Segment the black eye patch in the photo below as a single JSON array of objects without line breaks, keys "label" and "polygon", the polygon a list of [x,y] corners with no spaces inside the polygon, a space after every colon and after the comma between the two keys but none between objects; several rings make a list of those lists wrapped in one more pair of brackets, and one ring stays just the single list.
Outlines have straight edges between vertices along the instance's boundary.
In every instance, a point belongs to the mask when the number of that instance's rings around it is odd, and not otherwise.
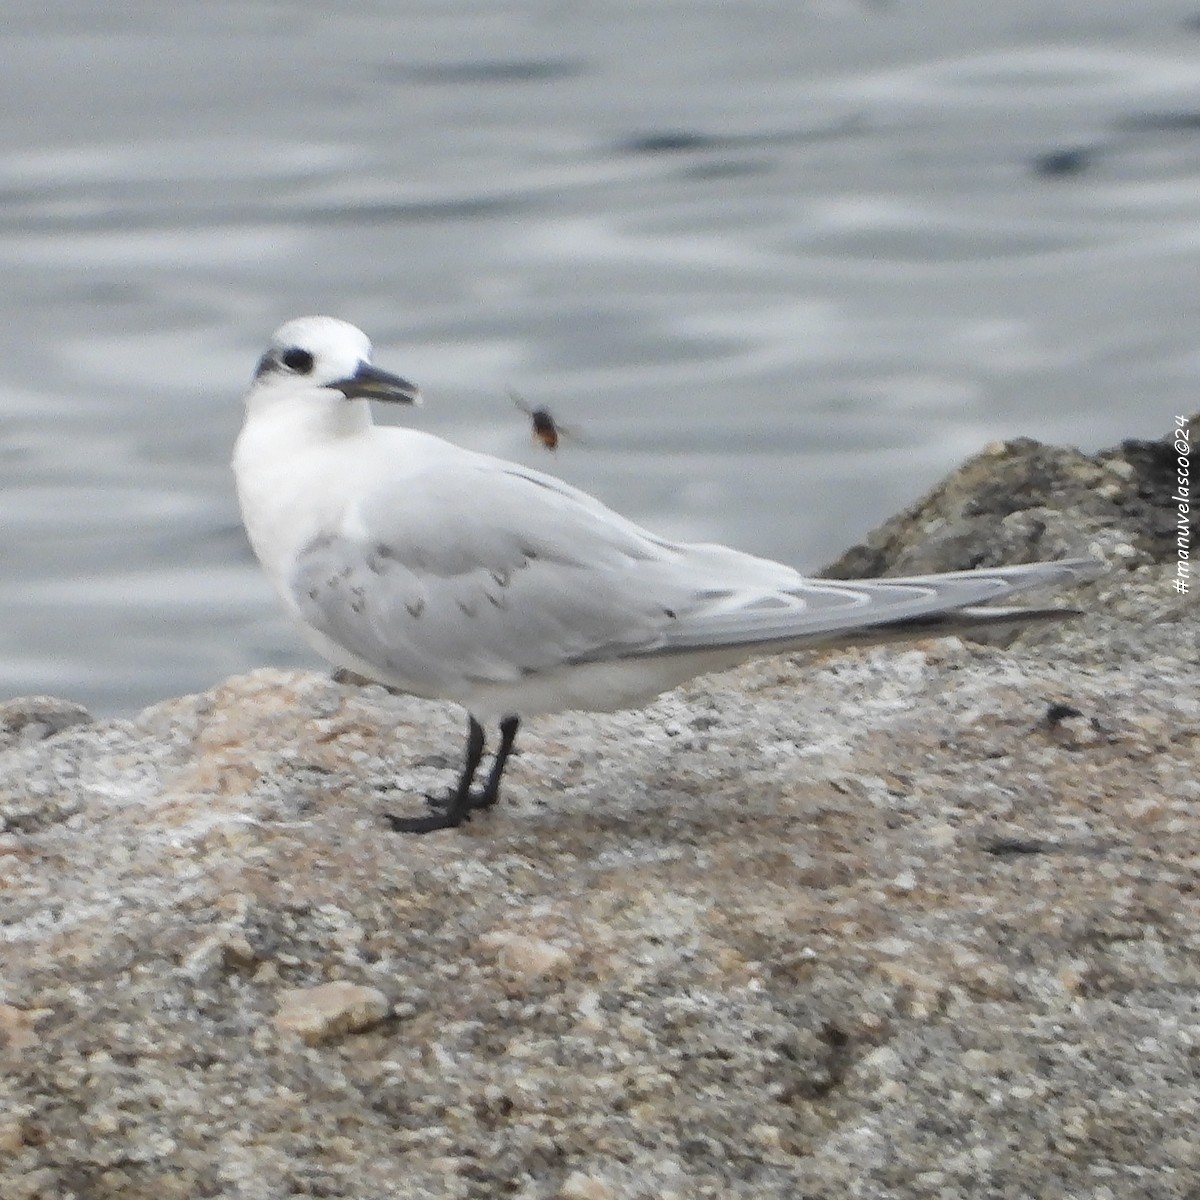
[{"label": "black eye patch", "polygon": [[279,360],[286,368],[299,374],[307,374],[312,371],[314,364],[314,356],[306,350],[295,348],[290,348],[282,353]]}]

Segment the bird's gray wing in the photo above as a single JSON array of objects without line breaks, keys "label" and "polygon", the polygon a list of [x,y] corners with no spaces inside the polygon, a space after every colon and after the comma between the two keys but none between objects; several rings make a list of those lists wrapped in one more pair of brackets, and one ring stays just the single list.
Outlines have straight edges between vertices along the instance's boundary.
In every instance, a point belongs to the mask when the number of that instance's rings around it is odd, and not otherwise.
[{"label": "bird's gray wing", "polygon": [[299,555],[291,581],[291,595],[304,621],[391,682],[425,695],[451,694],[463,681],[501,683],[579,663],[738,646],[782,647],[856,640],[858,631],[922,620],[934,614],[964,610],[963,624],[974,623],[971,607],[1044,585],[1065,584],[1094,573],[1098,564],[1085,560],[886,580],[846,582],[803,578],[789,567],[716,545],[672,543],[655,537],[591,497],[545,474],[460,451],[448,469],[440,463],[370,492],[340,525],[315,538]]},{"label": "bird's gray wing", "polygon": [[[704,602],[664,632],[665,650],[674,651],[757,644],[800,646],[865,640],[858,633],[890,627],[907,629],[910,635],[948,633],[974,626],[1051,615],[1054,610],[980,608],[987,603],[1007,600],[1029,590],[1069,586],[1103,573],[1106,565],[1094,559],[1076,559],[930,575],[857,581],[841,581],[799,577],[774,588],[768,580],[705,589]],[[692,546],[689,567],[711,579],[734,578],[746,557],[721,546]]]},{"label": "bird's gray wing", "polygon": [[378,677],[419,693],[444,694],[463,682],[508,682],[568,663],[645,653],[662,647],[673,596],[685,600],[684,588],[669,581],[669,566],[681,553],[585,495],[547,476],[479,456],[462,454],[449,472],[433,467],[373,491],[334,528],[320,534],[299,553],[290,583],[290,597],[306,623],[363,662],[376,666]]}]

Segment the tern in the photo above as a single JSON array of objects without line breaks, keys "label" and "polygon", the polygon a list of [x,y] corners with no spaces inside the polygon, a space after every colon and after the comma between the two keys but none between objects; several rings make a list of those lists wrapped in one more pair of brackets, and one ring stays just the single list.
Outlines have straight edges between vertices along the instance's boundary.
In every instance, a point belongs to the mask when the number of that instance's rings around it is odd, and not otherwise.
[{"label": "tern", "polygon": [[[337,666],[416,696],[452,701],[468,711],[467,757],[455,787],[423,816],[389,818],[397,831],[422,833],[459,826],[476,810],[494,806],[521,719],[554,711],[635,708],[693,677],[730,668],[752,658],[813,648],[927,637],[1069,616],[1073,609],[980,607],[1035,588],[1070,585],[1098,574],[1103,564],[1085,558],[911,577],[852,581],[805,578],[791,567],[715,544],[678,542],[657,536],[551,475],[459,447],[419,430],[373,424],[369,401],[420,404],[418,387],[372,364],[371,343],[361,330],[336,318],[315,316],[291,320],[276,331],[254,374],[233,459],[239,504],[250,544],[288,612],[317,651]],[[485,748],[485,725],[495,723],[501,736],[483,786],[474,787]]]}]

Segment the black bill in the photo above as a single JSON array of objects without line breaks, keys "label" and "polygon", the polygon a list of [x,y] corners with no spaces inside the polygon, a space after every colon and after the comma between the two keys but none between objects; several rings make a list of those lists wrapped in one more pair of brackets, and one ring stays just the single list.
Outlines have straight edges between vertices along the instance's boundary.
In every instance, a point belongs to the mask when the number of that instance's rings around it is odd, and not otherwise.
[{"label": "black bill", "polygon": [[388,402],[421,404],[421,397],[417,386],[391,373],[364,362],[360,364],[354,375],[328,385],[339,390],[349,399],[365,398]]}]

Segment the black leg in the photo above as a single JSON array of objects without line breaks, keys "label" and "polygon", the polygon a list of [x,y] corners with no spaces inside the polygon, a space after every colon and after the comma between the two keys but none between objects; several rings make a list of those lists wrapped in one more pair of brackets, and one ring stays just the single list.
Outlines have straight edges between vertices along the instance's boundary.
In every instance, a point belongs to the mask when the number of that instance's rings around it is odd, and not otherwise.
[{"label": "black leg", "polygon": [[495,756],[493,764],[482,792],[473,797],[472,807],[487,808],[494,806],[498,800],[501,778],[507,761],[513,748],[519,725],[519,717],[509,716],[500,721],[501,740]]},{"label": "black leg", "polygon": [[409,818],[388,814],[387,819],[396,832],[422,833],[457,827],[467,820],[474,809],[492,807],[497,803],[502,775],[513,748],[519,725],[518,716],[508,716],[500,722],[501,740],[485,785],[481,791],[472,792],[471,787],[484,751],[485,739],[483,728],[473,717],[469,717],[469,726],[466,761],[455,790],[447,797],[426,797],[436,812],[424,817]]},{"label": "black leg", "polygon": [[456,827],[468,818],[471,808],[475,806],[470,788],[482,757],[485,741],[483,728],[473,717],[469,717],[469,727],[465,765],[454,792],[444,801],[437,802],[441,811],[424,817],[406,818],[387,813],[387,819],[396,832],[422,833]]}]

